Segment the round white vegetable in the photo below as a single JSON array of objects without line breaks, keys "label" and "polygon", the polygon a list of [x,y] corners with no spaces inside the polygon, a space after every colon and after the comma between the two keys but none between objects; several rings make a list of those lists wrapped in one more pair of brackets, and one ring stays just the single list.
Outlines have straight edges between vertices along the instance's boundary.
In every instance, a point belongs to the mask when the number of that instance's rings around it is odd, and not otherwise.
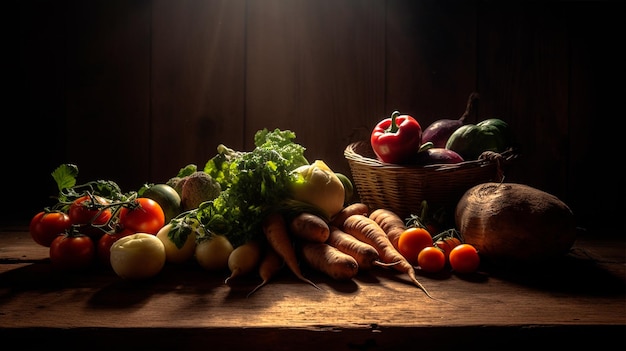
[{"label": "round white vegetable", "polygon": [[166,260],[165,248],[162,241],[152,234],[144,233],[136,233],[119,239],[111,246],[110,253],[110,260],[112,268],[117,275],[125,279],[144,279],[152,277],[158,274],[164,267]]},{"label": "round white vegetable", "polygon": [[196,244],[196,231],[192,228],[183,228],[179,234],[185,234],[186,236],[185,240],[182,246],[179,248],[170,236],[170,232],[173,226],[169,223],[163,227],[156,235],[163,243],[165,248],[167,262],[176,263],[183,263],[191,259],[194,255]]},{"label": "round white vegetable", "polygon": [[196,245],[195,256],[197,261],[201,267],[207,270],[214,271],[223,270],[228,268],[228,260],[230,255],[234,248],[228,239],[222,235],[213,235],[211,238],[200,242]]}]

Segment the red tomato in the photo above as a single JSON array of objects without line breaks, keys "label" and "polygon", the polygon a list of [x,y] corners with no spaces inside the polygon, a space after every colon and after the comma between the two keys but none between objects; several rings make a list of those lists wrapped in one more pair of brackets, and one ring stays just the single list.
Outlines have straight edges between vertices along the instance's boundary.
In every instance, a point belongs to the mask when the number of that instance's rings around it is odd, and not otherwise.
[{"label": "red tomato", "polygon": [[451,250],[449,256],[449,261],[451,266],[453,270],[459,273],[470,273],[475,272],[478,268],[480,264],[480,258],[478,252],[475,247],[469,244],[460,244]]},{"label": "red tomato", "polygon": [[83,271],[91,267],[95,260],[95,246],[93,240],[88,235],[71,233],[58,236],[51,242],[49,254],[53,267],[60,270],[67,271]]},{"label": "red tomato", "polygon": [[95,224],[100,225],[106,223],[111,218],[112,214],[110,208],[104,208],[103,205],[107,205],[111,202],[103,197],[95,195],[89,196],[88,194],[77,199],[70,205],[68,213],[73,224]]},{"label": "red tomato", "polygon": [[410,227],[400,234],[398,241],[398,251],[412,264],[417,264],[418,254],[426,247],[433,245],[432,237],[426,229],[419,227]]},{"label": "red tomato", "polygon": [[129,235],[134,234],[134,232],[128,229],[125,229],[121,231],[111,234],[104,234],[98,241],[96,250],[99,263],[105,266],[110,266],[110,249],[114,242],[120,238]]},{"label": "red tomato", "polygon": [[445,255],[443,251],[437,247],[433,246],[428,246],[421,250],[417,258],[418,266],[426,272],[434,273],[440,271],[444,268],[446,263],[446,259]]},{"label": "red tomato", "polygon": [[164,212],[158,202],[149,198],[137,198],[131,207],[123,207],[120,211],[119,218],[122,228],[137,232],[147,233],[156,235],[161,228],[165,225],[165,217]]},{"label": "red tomato", "polygon": [[57,211],[51,212],[43,211],[36,214],[30,221],[29,229],[31,236],[36,243],[43,246],[48,247],[57,236],[66,232],[71,226],[71,222],[69,216],[62,212]]},{"label": "red tomato", "polygon": [[104,225],[108,223],[112,216],[112,212],[110,208],[104,206],[109,205],[110,201],[103,197],[95,195],[85,195],[75,200],[70,206],[68,212],[72,224],[81,225],[81,232],[90,236],[95,240],[98,240],[108,228]]}]

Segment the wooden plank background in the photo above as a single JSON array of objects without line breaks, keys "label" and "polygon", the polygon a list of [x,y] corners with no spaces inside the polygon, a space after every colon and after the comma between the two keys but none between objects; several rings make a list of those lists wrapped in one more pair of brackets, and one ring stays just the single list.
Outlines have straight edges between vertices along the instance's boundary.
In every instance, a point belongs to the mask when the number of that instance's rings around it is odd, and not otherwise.
[{"label": "wooden plank background", "polygon": [[350,174],[342,151],[352,141],[367,139],[373,125],[396,109],[415,116],[424,128],[436,119],[459,117],[472,90],[481,93],[477,111],[466,121],[470,123],[496,116],[510,123],[522,147],[522,155],[506,180],[522,182],[555,194],[571,206],[582,227],[603,233],[624,235],[624,225],[617,222],[624,209],[624,175],[619,172],[621,113],[625,56],[619,48],[623,27],[617,1],[538,1],[332,0],[205,0],[65,1],[27,0],[12,4],[8,55],[10,64],[2,143],[4,154],[2,178],[5,188],[0,224],[24,224],[57,193],[50,174],[60,163],[73,162],[80,167],[79,181],[110,178],[126,190],[134,190],[146,182],[163,182],[191,162],[202,167],[220,142],[236,149],[251,150],[254,132],[262,128],[293,129],[310,160],[323,159],[336,171]]}]

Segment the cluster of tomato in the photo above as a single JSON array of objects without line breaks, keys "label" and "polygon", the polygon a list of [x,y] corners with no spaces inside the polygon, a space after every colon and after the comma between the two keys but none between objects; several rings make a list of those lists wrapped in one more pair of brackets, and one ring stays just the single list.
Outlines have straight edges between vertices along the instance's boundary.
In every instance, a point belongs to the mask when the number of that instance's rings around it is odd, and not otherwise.
[{"label": "cluster of tomato", "polygon": [[412,264],[417,266],[424,272],[432,273],[441,272],[447,265],[454,271],[462,274],[475,272],[479,268],[480,262],[480,258],[478,252],[472,244],[463,243],[458,233],[454,229],[442,232],[433,236],[426,228],[418,226],[415,227],[410,227],[401,233],[398,239],[398,251]]},{"label": "cluster of tomato", "polygon": [[155,235],[165,224],[165,216],[162,207],[155,200],[145,197],[139,197],[126,201],[113,201],[101,196],[90,194],[86,194],[72,201],[67,210],[50,210],[46,209],[36,214],[31,220],[29,228],[32,239],[38,244],[49,248],[49,254],[51,262],[57,269],[76,271],[88,269],[96,264],[100,264],[106,267],[110,267],[110,248],[115,241],[122,237],[136,233],[147,233]]}]

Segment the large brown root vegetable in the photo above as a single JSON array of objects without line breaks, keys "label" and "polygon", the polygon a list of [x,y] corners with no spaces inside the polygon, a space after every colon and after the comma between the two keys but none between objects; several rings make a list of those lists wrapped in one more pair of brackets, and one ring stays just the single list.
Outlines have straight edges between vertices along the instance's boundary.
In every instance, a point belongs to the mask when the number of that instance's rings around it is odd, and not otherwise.
[{"label": "large brown root vegetable", "polygon": [[466,191],[458,203],[455,212],[456,225],[465,242],[475,246],[483,258],[496,262],[536,262],[555,258],[568,252],[576,240],[576,227],[573,213],[567,205],[555,196],[524,184],[508,183],[484,183],[475,186]]}]

